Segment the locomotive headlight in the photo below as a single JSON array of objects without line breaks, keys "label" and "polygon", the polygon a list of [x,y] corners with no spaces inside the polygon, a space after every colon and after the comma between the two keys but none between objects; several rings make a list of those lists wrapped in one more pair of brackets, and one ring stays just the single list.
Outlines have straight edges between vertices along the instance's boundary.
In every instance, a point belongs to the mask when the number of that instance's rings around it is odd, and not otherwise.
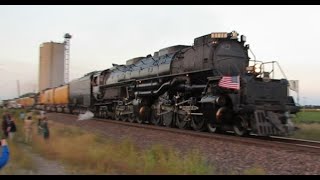
[{"label": "locomotive headlight", "polygon": [[225,32],[222,32],[218,33],[213,33],[211,34],[211,38],[215,38],[213,39],[218,38],[227,38],[227,33]]},{"label": "locomotive headlight", "polygon": [[261,70],[259,67],[255,67],[254,69],[255,73],[260,74]]}]

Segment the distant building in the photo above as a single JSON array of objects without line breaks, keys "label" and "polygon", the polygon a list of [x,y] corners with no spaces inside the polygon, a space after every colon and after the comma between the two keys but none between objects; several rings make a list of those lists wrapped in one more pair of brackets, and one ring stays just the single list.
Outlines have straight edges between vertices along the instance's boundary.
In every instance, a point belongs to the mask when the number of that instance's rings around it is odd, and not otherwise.
[{"label": "distant building", "polygon": [[64,84],[64,44],[62,43],[51,42],[47,42],[40,45],[40,52],[39,73],[39,91],[41,91],[47,88],[50,88],[58,86]]}]

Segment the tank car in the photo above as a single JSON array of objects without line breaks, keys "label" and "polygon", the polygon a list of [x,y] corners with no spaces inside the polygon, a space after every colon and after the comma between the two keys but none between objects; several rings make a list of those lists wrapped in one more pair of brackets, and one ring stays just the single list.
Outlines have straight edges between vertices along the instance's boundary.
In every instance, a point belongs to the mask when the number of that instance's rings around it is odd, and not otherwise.
[{"label": "tank car", "polygon": [[92,80],[94,75],[99,72],[94,71],[94,72],[87,73],[87,74],[80,78],[74,80],[69,83],[69,104],[70,112],[73,113],[80,113],[85,111],[91,107],[93,103],[92,102],[92,92],[93,87]]},{"label": "tank car", "polygon": [[69,107],[69,84],[65,84],[67,85],[64,85],[57,87],[53,89],[53,101],[54,109],[52,110],[59,112],[70,112]]},{"label": "tank car", "polygon": [[34,106],[35,104],[35,100],[33,96],[31,97],[27,97],[19,98],[17,101],[18,105],[19,104],[24,108],[30,108]]},{"label": "tank car", "polygon": [[48,89],[47,89],[43,91],[40,95],[40,102],[43,106],[43,110],[50,111],[54,110],[53,109],[54,101],[53,102],[53,97],[54,89],[52,88]]},{"label": "tank car", "polygon": [[36,104],[36,100],[37,96],[36,93],[27,93],[19,97],[14,99],[14,100],[15,105],[16,103],[15,108],[34,108]]}]

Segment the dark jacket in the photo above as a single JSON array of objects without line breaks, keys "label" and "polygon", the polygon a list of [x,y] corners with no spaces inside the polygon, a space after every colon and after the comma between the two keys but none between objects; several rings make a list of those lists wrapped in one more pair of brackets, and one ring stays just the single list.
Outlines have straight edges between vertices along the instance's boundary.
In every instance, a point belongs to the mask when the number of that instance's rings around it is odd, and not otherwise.
[{"label": "dark jacket", "polygon": [[9,115],[3,115],[2,126],[2,130],[5,137],[9,137],[8,136],[7,128],[9,127],[9,124],[11,116]]},{"label": "dark jacket", "polygon": [[2,127],[3,131],[7,131],[5,130],[9,127],[11,127],[10,130],[10,132],[16,132],[16,126],[10,115],[4,115],[3,118]]},{"label": "dark jacket", "polygon": [[2,126],[2,130],[5,131],[6,131],[6,130],[10,124],[10,122],[11,116],[9,115],[3,115]]},{"label": "dark jacket", "polygon": [[9,150],[7,146],[2,146],[2,154],[0,158],[0,169],[7,164],[7,163],[9,159]]}]

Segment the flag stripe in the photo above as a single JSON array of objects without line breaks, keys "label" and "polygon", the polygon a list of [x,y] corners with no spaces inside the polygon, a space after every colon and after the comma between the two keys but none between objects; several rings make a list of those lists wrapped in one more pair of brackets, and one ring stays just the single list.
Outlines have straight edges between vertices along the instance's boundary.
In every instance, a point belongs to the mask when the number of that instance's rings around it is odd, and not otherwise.
[{"label": "flag stripe", "polygon": [[236,90],[240,89],[240,87],[239,76],[223,76],[219,82],[218,86],[219,85],[221,87],[233,89],[238,89]]}]

